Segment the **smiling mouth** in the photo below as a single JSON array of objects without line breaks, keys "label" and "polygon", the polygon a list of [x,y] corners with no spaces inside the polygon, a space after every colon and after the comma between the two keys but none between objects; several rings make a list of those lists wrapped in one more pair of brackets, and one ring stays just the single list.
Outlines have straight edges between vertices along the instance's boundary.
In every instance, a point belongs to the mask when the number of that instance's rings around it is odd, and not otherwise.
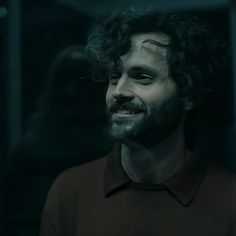
[{"label": "smiling mouth", "polygon": [[126,110],[119,110],[115,112],[114,111],[112,116],[113,118],[114,119],[125,119],[135,117],[143,113],[142,111]]}]

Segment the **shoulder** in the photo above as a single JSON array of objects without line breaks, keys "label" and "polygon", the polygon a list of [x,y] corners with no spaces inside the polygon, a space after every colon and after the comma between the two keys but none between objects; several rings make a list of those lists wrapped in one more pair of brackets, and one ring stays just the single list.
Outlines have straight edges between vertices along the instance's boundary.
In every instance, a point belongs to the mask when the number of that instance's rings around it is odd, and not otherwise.
[{"label": "shoulder", "polygon": [[[217,185],[225,188],[232,187],[236,187],[236,173],[217,163],[211,163],[208,168],[206,174],[206,176],[209,178],[207,179],[213,183],[215,182]],[[222,185],[224,186],[221,186]]]},{"label": "shoulder", "polygon": [[95,188],[102,186],[103,179],[105,167],[106,166],[107,156],[98,159],[81,165],[70,168],[61,173],[56,179],[52,185],[48,193],[47,200],[47,205],[53,205],[57,202],[63,202],[67,200],[77,198],[83,193],[83,196],[88,190],[88,186]]},{"label": "shoulder", "polygon": [[53,185],[54,186],[63,186],[67,187],[76,184],[78,186],[83,180],[83,182],[90,179],[94,180],[95,179],[102,176],[104,173],[105,165],[106,167],[107,155],[103,157],[98,159],[84,164],[67,169],[58,176],[55,181]]},{"label": "shoulder", "polygon": [[83,177],[84,175],[88,176],[92,176],[95,174],[102,173],[105,168],[106,164],[107,156],[105,156],[100,158],[83,164],[67,169],[63,172],[57,177],[57,181],[67,181],[73,179],[73,180],[76,179]]},{"label": "shoulder", "polygon": [[203,188],[205,193],[212,197],[211,201],[216,201],[221,204],[226,206],[230,203],[230,206],[234,206],[235,210],[236,210],[236,174],[230,170],[221,165],[216,163],[211,163],[213,164],[210,164],[206,171],[205,176],[202,187]]}]

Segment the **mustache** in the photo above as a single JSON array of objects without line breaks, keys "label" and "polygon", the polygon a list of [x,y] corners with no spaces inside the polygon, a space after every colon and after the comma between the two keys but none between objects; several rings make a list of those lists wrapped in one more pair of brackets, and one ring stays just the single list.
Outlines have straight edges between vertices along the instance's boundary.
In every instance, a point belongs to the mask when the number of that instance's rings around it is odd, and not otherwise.
[{"label": "mustache", "polygon": [[126,110],[134,112],[145,112],[147,111],[146,107],[142,104],[138,104],[133,102],[128,102],[121,104],[116,101],[112,102],[107,108],[107,112],[109,113],[113,113],[116,112],[120,110]]}]

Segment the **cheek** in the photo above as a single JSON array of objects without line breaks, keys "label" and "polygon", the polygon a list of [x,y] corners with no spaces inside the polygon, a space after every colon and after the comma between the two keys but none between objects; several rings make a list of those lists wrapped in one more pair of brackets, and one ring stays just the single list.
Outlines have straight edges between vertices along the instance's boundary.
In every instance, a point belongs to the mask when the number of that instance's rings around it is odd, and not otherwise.
[{"label": "cheek", "polygon": [[139,99],[141,101],[150,109],[158,107],[173,94],[174,94],[176,89],[175,86],[167,86],[164,84],[160,84],[158,85],[149,87],[148,90],[139,91],[138,90],[136,94],[138,94],[137,96]]},{"label": "cheek", "polygon": [[149,91],[149,95],[148,93],[147,98],[148,100],[155,102],[153,103],[164,100],[168,98],[177,92],[178,89],[176,85],[172,80],[168,79],[162,82],[163,83],[158,83],[153,86]]},{"label": "cheek", "polygon": [[135,93],[136,96],[140,101],[148,106],[152,106],[159,102],[163,97],[163,95],[162,91],[159,90],[161,89],[154,87],[147,87],[149,88],[142,89],[138,89]]},{"label": "cheek", "polygon": [[112,95],[112,91],[110,87],[108,85],[108,89],[107,89],[105,98],[106,100],[106,105],[109,105],[111,103],[113,96]]}]

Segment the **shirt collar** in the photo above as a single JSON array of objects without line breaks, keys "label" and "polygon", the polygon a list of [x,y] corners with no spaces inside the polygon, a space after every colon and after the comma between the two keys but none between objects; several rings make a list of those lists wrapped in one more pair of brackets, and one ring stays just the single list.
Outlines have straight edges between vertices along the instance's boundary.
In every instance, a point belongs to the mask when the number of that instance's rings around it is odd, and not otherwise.
[{"label": "shirt collar", "polygon": [[[174,174],[169,178],[162,183],[165,189],[171,193],[182,205],[186,206],[190,204],[194,198],[197,193],[202,182],[204,178],[205,169],[205,165],[201,165],[201,162],[196,161],[198,160],[196,151],[189,160],[187,160],[183,167]],[[122,166],[121,161],[121,144],[117,143],[109,155],[107,161],[104,176],[104,192],[106,197],[107,197],[116,191],[118,191],[122,188],[126,187],[131,181],[125,172]]]}]

